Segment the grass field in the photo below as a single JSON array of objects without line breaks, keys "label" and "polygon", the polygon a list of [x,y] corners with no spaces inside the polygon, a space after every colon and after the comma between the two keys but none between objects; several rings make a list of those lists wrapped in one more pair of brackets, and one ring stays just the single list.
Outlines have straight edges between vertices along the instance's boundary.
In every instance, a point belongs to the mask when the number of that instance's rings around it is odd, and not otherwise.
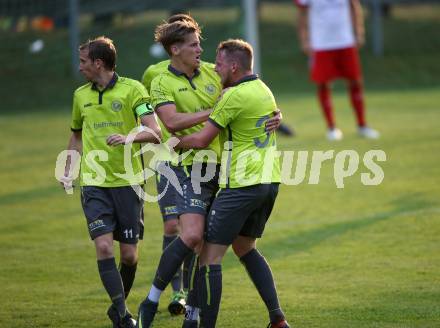
[{"label": "grass field", "polygon": [[[278,102],[285,112],[285,121],[295,126],[298,136],[292,139],[279,138],[281,150],[334,150],[355,149],[361,156],[369,149],[383,149],[387,155],[387,161],[380,164],[386,174],[382,185],[366,187],[360,183],[360,173],[367,171],[362,165],[357,173],[345,180],[345,189],[337,189],[333,177],[333,160],[323,164],[320,184],[310,185],[305,182],[297,186],[283,186],[267,230],[259,246],[272,265],[283,307],[294,327],[440,327],[440,269],[440,209],[439,164],[440,134],[438,127],[440,109],[439,88],[403,92],[371,92],[367,94],[370,121],[383,135],[379,142],[357,139],[347,99],[342,94],[336,97],[337,117],[346,137],[340,144],[325,142],[323,124],[313,96],[296,97],[281,95]],[[2,294],[0,301],[0,327],[110,327],[105,312],[108,302],[97,273],[93,246],[89,240],[77,192],[72,196],[65,195],[54,179],[55,156],[65,147],[69,133],[69,115],[66,107],[61,113],[49,112],[0,116],[1,155],[0,172],[1,185],[0,192],[0,283]],[[246,274],[230,252],[224,262],[224,290],[218,326],[222,328],[242,326],[264,328],[267,318],[264,307]],[[133,312],[145,296],[159,258],[161,245],[161,222],[157,204],[146,204],[146,238],[140,245],[141,253],[138,274],[128,303]],[[156,327],[180,327],[180,318],[169,318],[166,309],[168,291],[160,307]]]},{"label": "grass field", "polygon": [[[369,43],[362,51],[369,122],[383,134],[379,141],[357,139],[353,116],[341,83],[336,84],[335,102],[337,122],[346,136],[341,143],[326,142],[324,125],[313,94],[313,86],[308,82],[306,59],[300,53],[294,33],[295,8],[290,4],[269,4],[265,1],[261,16],[261,34],[263,78],[273,88],[286,123],[295,127],[297,138],[279,138],[280,149],[298,151],[355,150],[361,156],[370,149],[380,149],[386,152],[387,161],[379,163],[386,175],[380,186],[363,186],[360,174],[368,171],[361,161],[358,172],[345,180],[345,189],[338,189],[333,178],[334,160],[323,163],[319,184],[309,185],[310,160],[304,182],[296,186],[282,186],[275,209],[259,247],[271,263],[284,310],[293,326],[303,328],[440,327],[440,129],[440,37],[440,6],[396,6],[391,19],[385,20],[385,57],[373,57]],[[71,78],[67,31],[58,30],[51,34],[0,32],[0,85],[0,293],[0,327],[23,327],[102,328],[110,326],[105,314],[109,302],[98,277],[93,245],[89,240],[77,190],[71,197],[62,191],[54,177],[55,158],[66,146],[69,132],[71,92],[80,83]],[[265,327],[268,320],[265,309],[244,270],[229,252],[224,261],[224,290],[218,326],[222,328]],[[164,13],[123,20],[113,26],[84,26],[81,39],[104,33],[115,40],[119,50],[118,72],[137,79],[146,66],[156,61],[147,54],[154,25],[164,17]],[[136,282],[127,303],[134,313],[150,286],[160,254],[162,241],[162,223],[157,205],[149,203],[145,205],[146,228],[145,240],[140,244],[140,262]],[[192,11],[205,27],[204,58],[213,61],[216,43],[224,38],[240,36],[238,11],[228,10],[220,13]],[[169,294],[167,290],[160,307],[155,327],[180,328],[180,318],[170,318],[166,310]],[[47,46],[39,55],[30,55],[26,47],[37,38],[42,38]],[[367,32],[371,26],[367,14]]]}]

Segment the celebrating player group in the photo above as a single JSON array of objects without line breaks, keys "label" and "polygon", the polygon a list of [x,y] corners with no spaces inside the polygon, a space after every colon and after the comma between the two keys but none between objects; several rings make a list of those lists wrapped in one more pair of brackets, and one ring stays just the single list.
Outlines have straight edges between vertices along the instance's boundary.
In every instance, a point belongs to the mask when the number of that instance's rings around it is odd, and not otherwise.
[{"label": "celebrating player group", "polygon": [[[202,61],[201,30],[197,22],[189,15],[177,14],[155,28],[155,41],[161,44],[169,56],[167,60],[148,67],[140,82],[116,74],[116,50],[111,39],[100,37],[87,41],[79,48],[80,72],[89,81],[74,92],[69,150],[81,153],[81,201],[90,236],[95,245],[98,270],[103,285],[111,301],[107,313],[114,327],[152,327],[162,293],[169,283],[174,291],[168,309],[172,315],[185,314],[182,327],[216,327],[222,292],[222,259],[230,245],[250,277],[267,309],[270,328],[290,328],[280,304],[269,264],[256,247],[256,240],[261,237],[276,200],[280,178],[280,165],[276,158],[268,175],[263,160],[276,152],[277,143],[275,131],[282,120],[272,92],[252,71],[253,49],[246,41],[235,39],[219,42],[215,64]],[[156,181],[158,193],[162,195],[158,201],[163,219],[163,249],[151,287],[146,289],[146,298],[140,303],[136,320],[126,307],[126,301],[134,280],[138,261],[137,245],[143,234],[144,221],[142,191],[146,182],[142,174],[135,174],[130,180],[121,175],[127,165],[126,146],[131,145],[130,167],[137,173],[144,171],[142,157],[137,155],[142,143],[164,144],[171,139],[175,140],[172,154],[164,152],[156,160]],[[70,188],[73,158],[68,156],[65,167],[65,178],[62,183],[65,188]],[[119,241],[120,263],[116,264],[113,243]],[[242,154],[251,154],[254,160],[242,166]],[[168,183],[171,176],[175,183]]]}]

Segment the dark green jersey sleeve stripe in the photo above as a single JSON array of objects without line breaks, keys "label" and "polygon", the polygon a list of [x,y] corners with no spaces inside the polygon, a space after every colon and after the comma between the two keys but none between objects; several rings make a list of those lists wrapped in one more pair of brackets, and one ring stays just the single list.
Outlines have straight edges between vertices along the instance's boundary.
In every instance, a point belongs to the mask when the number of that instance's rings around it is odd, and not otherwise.
[{"label": "dark green jersey sleeve stripe", "polygon": [[157,104],[154,110],[157,111],[158,108],[162,106],[170,104],[174,104],[174,102],[172,101],[166,101],[168,102],[164,102]]},{"label": "dark green jersey sleeve stripe", "polygon": [[208,118],[208,122],[209,122],[215,126],[220,129],[224,129],[224,128],[223,126],[212,119],[210,118]]}]

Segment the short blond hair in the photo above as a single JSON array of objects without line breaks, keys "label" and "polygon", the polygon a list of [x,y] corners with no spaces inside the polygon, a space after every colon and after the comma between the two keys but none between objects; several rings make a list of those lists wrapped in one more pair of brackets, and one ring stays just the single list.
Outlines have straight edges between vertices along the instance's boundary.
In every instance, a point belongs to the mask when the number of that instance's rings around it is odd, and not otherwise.
[{"label": "short blond hair", "polygon": [[187,20],[182,20],[178,21],[175,21],[171,23],[166,22],[157,26],[155,32],[155,41],[160,42],[169,55],[171,55],[171,46],[177,43],[181,43],[185,41],[185,37],[190,34],[195,33],[201,36],[201,29],[197,23],[198,22]]},{"label": "short blond hair", "polygon": [[247,42],[241,39],[229,39],[222,42],[218,45],[217,50],[217,54],[221,51],[226,53],[227,57],[236,59],[240,66],[243,71],[252,70],[253,53],[253,49],[251,45]]}]

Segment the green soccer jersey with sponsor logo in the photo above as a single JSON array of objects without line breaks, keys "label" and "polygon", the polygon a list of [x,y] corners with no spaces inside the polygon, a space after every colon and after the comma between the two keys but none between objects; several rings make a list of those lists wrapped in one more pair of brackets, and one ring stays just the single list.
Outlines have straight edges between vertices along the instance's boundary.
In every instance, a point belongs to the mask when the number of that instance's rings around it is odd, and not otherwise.
[{"label": "green soccer jersey with sponsor logo", "polygon": [[[133,144],[131,150],[127,155],[124,163],[124,146],[108,146],[106,142],[107,137],[112,134],[122,134],[126,135],[139,125],[139,116],[153,114],[153,110],[149,103],[149,96],[147,90],[137,81],[119,76],[115,73],[112,79],[104,90],[99,91],[95,84],[88,83],[78,88],[74,94],[71,127],[72,131],[82,131],[81,186],[89,185],[105,187],[117,187],[143,183],[142,164],[140,155],[134,156],[134,153],[140,150],[140,144]],[[123,178],[117,174],[125,175]]]},{"label": "green soccer jersey with sponsor logo", "polygon": [[[190,79],[183,73],[175,69],[169,65],[165,71],[154,78],[151,83],[151,104],[156,109],[162,105],[169,104],[175,104],[177,112],[184,113],[194,113],[212,108],[220,95],[222,88],[220,78],[214,69],[214,64],[203,62],[200,67],[196,72],[194,76]],[[220,147],[218,138],[215,138],[207,149],[213,151],[216,156],[216,161],[220,161]],[[176,135],[186,135],[200,131],[203,127],[203,123],[193,127],[177,132]],[[184,158],[180,165],[191,165],[196,152],[194,151]],[[169,131],[163,131],[163,137],[166,141],[170,136]],[[173,164],[177,164],[174,160]]]},{"label": "green soccer jersey with sponsor logo", "polygon": [[220,184],[221,188],[237,188],[264,183],[280,183],[280,164],[277,155],[276,134],[265,132],[265,123],[273,114],[277,107],[273,94],[267,86],[255,75],[251,75],[244,78],[224,93],[222,98],[215,106],[213,112],[210,116],[209,121],[220,129],[220,142],[223,150]]}]

